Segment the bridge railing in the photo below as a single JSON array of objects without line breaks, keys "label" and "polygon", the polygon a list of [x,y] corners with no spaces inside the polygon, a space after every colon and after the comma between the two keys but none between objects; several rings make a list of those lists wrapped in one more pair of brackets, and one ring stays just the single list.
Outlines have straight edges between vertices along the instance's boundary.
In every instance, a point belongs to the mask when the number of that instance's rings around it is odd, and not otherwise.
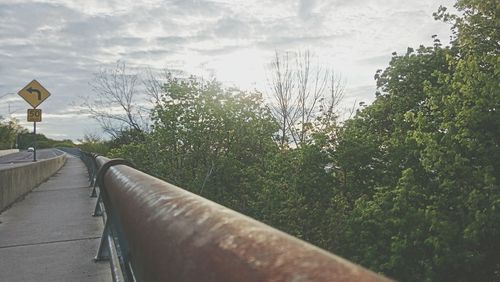
[{"label": "bridge railing", "polygon": [[241,214],[135,169],[126,161],[117,159],[112,160],[89,153],[82,153],[81,156],[88,168],[95,193],[98,197],[95,215],[102,215],[105,222],[105,226],[99,249],[96,256],[97,260],[110,259],[114,281],[374,281],[388,281],[388,279],[314,246]]}]

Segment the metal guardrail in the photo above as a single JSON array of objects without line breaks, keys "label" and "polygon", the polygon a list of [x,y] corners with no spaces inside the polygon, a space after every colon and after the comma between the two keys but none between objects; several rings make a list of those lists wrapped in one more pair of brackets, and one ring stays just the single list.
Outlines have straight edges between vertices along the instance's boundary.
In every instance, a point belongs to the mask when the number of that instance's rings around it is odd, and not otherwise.
[{"label": "metal guardrail", "polygon": [[388,279],[255,220],[130,167],[128,162],[121,160],[111,160],[104,157],[82,152],[81,157],[88,169],[92,186],[98,197],[94,216],[102,215],[105,225],[96,260],[110,260],[114,281],[374,281],[389,281]]}]

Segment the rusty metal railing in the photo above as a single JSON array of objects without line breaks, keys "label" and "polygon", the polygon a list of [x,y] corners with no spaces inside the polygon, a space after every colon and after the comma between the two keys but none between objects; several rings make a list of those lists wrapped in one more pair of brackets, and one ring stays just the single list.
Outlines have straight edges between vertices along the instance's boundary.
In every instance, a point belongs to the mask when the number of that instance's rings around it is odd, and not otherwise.
[{"label": "rusty metal railing", "polygon": [[[110,160],[104,157],[83,153],[87,166],[95,165],[91,178],[99,194],[96,208],[103,216],[105,223],[104,232],[96,259],[110,259],[114,281],[373,281],[388,281],[388,279],[255,220],[130,167],[122,160]],[[95,163],[88,159],[93,158]]]}]

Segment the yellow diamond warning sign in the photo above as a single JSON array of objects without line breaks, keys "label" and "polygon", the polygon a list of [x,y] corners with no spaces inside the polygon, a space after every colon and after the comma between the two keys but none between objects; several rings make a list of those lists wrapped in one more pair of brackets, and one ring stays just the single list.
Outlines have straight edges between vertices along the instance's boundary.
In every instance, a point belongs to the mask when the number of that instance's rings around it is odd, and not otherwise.
[{"label": "yellow diamond warning sign", "polygon": [[34,80],[28,84],[21,90],[17,93],[32,106],[35,108],[51,95],[38,81]]}]

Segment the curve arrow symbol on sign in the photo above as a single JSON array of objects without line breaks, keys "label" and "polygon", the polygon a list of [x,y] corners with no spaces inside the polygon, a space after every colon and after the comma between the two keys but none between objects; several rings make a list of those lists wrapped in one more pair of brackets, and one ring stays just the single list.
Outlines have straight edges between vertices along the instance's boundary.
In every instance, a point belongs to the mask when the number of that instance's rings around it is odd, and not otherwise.
[{"label": "curve arrow symbol on sign", "polygon": [[27,91],[31,94],[33,94],[33,92],[36,92],[38,96],[38,100],[41,100],[41,92],[37,89],[30,87],[27,89],[25,90]]}]

